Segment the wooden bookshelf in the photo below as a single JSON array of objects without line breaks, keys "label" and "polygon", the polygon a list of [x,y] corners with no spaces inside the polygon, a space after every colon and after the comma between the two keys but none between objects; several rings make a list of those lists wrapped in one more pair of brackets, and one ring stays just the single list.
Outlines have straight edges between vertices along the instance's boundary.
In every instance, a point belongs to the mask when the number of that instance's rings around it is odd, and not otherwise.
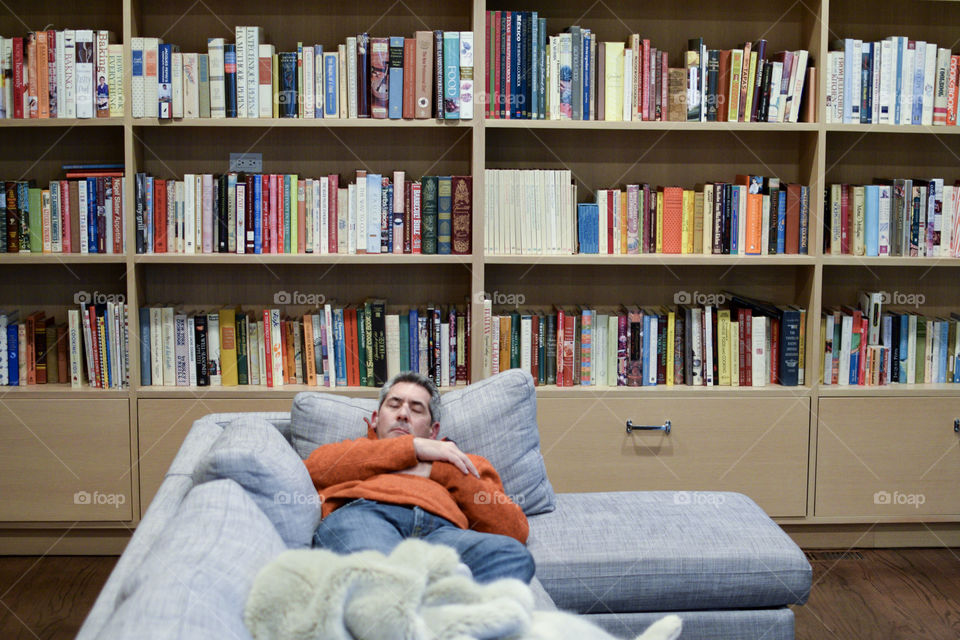
[{"label": "wooden bookshelf", "polygon": [[[475,31],[475,119],[468,121],[419,121],[255,119],[161,121],[132,118],[130,92],[122,119],[0,121],[0,175],[54,180],[65,162],[124,162],[127,177],[144,170],[162,178],[226,170],[229,151],[262,153],[264,171],[314,176],[364,169],[472,176],[474,200],[472,256],[350,255],[135,255],[132,181],[128,181],[127,253],[120,255],[0,255],[0,308],[55,313],[62,322],[77,290],[122,294],[131,307],[131,390],[109,391],[56,385],[0,389],[5,403],[20,403],[20,417],[0,417],[1,458],[0,493],[11,496],[0,526],[17,549],[33,549],[55,529],[87,532],[68,548],[73,552],[111,548],[109,530],[136,526],[194,419],[213,411],[287,410],[295,393],[318,387],[140,387],[136,308],[173,302],[188,311],[240,304],[246,309],[270,307],[278,289],[321,292],[329,301],[350,302],[385,296],[389,305],[462,304],[494,291],[524,294],[526,308],[553,305],[673,304],[678,291],[735,292],[807,309],[804,385],[796,387],[539,387],[542,448],[554,487],[565,491],[633,489],[737,490],[750,495],[808,546],[844,539],[856,527],[876,529],[862,544],[931,544],[925,523],[938,523],[940,535],[960,537],[960,509],[946,488],[960,459],[950,416],[960,417],[960,384],[840,387],[818,384],[821,309],[855,303],[857,291],[886,289],[924,294],[923,314],[942,315],[960,309],[960,259],[823,255],[823,188],[834,182],[870,183],[876,177],[959,177],[960,127],[825,124],[826,54],[834,37],[877,39],[896,34],[951,45],[960,19],[960,3],[878,0],[865,12],[854,0],[824,0],[805,5],[783,0],[640,2],[613,0],[602,5],[566,0],[518,5],[508,0],[304,3],[276,8],[255,0],[189,1],[95,0],[69,5],[51,0],[17,0],[0,14],[0,34],[14,35],[28,28],[108,28],[124,46],[126,85],[130,84],[130,38],[161,35],[185,51],[206,51],[206,37],[233,39],[233,25],[260,25],[277,50],[291,50],[298,40],[333,44],[364,30],[381,36],[430,29]],[[806,49],[817,72],[816,121],[797,124],[483,120],[486,10],[538,10],[550,34],[581,23],[602,39],[621,41],[636,31],[670,53],[674,67],[689,38],[702,36],[710,47],[727,48],[764,36],[772,51]],[[484,169],[570,168],[582,203],[596,190],[628,183],[693,185],[750,172],[810,186],[809,255],[767,256],[645,255],[488,255],[484,249]],[[100,482],[128,497],[125,508],[84,512],[69,500],[60,508],[32,505],[37,492],[60,497]],[[864,497],[879,490],[929,493],[928,509],[876,505]],[[477,304],[472,313],[472,379],[481,379],[482,312]],[[671,419],[674,431],[626,434],[623,421]],[[57,459],[79,472],[57,489],[34,480],[40,473],[66,474]],[[335,393],[376,398],[376,389],[346,387]],[[849,477],[859,493],[843,487]]]}]

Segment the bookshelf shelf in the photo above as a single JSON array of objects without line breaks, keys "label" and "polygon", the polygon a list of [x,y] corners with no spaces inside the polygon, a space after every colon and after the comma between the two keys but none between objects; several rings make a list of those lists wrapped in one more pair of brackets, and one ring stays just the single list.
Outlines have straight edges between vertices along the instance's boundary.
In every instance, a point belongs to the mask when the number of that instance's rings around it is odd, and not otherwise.
[{"label": "bookshelf shelf", "polygon": [[0,119],[0,128],[6,127],[15,128],[46,128],[69,127],[117,127],[125,125],[125,119],[120,117],[114,117],[112,118],[91,118],[69,119],[65,118],[45,119]]},{"label": "bookshelf shelf", "polygon": [[945,397],[956,398],[960,389],[960,385],[952,383],[945,384],[895,384],[883,386],[857,386],[819,385],[817,391],[818,397],[890,397],[894,398],[901,397]]},{"label": "bookshelf shelf", "polygon": [[601,400],[605,398],[617,399],[632,398],[693,397],[732,398],[757,397],[783,397],[794,398],[809,397],[812,393],[812,386],[803,386],[787,387],[779,385],[770,385],[762,387],[732,387],[724,386],[702,387],[682,385],[663,385],[640,387],[613,387],[591,386],[558,387],[554,385],[542,385],[537,387],[537,398],[571,398]]},{"label": "bookshelf shelf", "polygon": [[0,254],[0,264],[110,264],[126,262],[127,256],[123,254],[79,254],[71,253],[49,254],[11,253]]},{"label": "bookshelf shelf", "polygon": [[950,136],[960,134],[960,127],[954,126],[893,125],[883,124],[824,124],[824,128],[827,133],[884,133],[926,135],[946,135]]},{"label": "bookshelf shelf", "polygon": [[872,268],[877,267],[925,267],[929,268],[960,267],[960,258],[944,257],[911,257],[889,256],[842,256],[826,255],[821,258],[822,263],[825,267],[840,266],[859,266]]},{"label": "bookshelf shelf", "polygon": [[243,128],[360,128],[408,129],[449,127],[460,128],[471,128],[471,121],[430,119],[411,120],[372,119],[362,118],[339,119],[275,118],[233,118],[215,119],[209,118],[166,120],[136,118],[130,121],[133,127],[167,127],[178,128],[182,127]]},{"label": "bookshelf shelf", "polygon": [[130,389],[101,389],[90,387],[85,385],[79,388],[72,388],[70,384],[61,384],[32,385],[0,388],[0,399],[97,399],[104,398],[111,399],[122,398],[127,399],[130,395]]},{"label": "bookshelf shelf", "polygon": [[765,131],[769,132],[800,131],[820,131],[820,125],[813,123],[707,122],[661,121],[598,121],[546,120],[529,120],[485,119],[484,128],[497,129],[517,129],[602,130],[620,131],[626,130],[677,131]]},{"label": "bookshelf shelf", "polygon": [[261,264],[356,264],[377,265],[381,264],[400,265],[443,264],[470,264],[473,260],[472,255],[423,255],[401,254],[328,254],[322,255],[298,254],[143,254],[135,256],[135,262],[139,264],[171,264],[175,265],[204,264],[256,265]]},{"label": "bookshelf shelf", "polygon": [[540,256],[484,255],[485,264],[548,265],[654,265],[670,266],[675,265],[779,265],[783,266],[798,265],[814,265],[817,261],[815,257],[806,255],[742,256],[718,255],[651,254],[631,255],[611,255],[580,254],[576,255],[546,255]]}]

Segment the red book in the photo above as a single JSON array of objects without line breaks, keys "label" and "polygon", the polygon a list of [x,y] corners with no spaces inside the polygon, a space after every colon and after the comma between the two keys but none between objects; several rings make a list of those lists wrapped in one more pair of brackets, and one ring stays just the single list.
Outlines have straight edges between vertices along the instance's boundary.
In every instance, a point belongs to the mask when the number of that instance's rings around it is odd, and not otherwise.
[{"label": "red book", "polygon": [[71,209],[69,184],[67,180],[60,180],[60,203],[61,211],[62,251],[65,253],[72,253],[71,237],[72,230],[71,219]]},{"label": "red book", "polygon": [[745,348],[746,323],[745,310],[741,308],[737,310],[738,334],[738,378],[739,386],[746,386],[746,367],[745,360],[746,356],[744,346]]},{"label": "red book", "polygon": [[801,185],[792,183],[787,185],[787,198],[785,227],[785,254],[799,254],[800,215],[801,197]]},{"label": "red book", "polygon": [[413,182],[411,186],[411,254],[422,254],[421,221],[421,212],[422,200],[421,195],[422,185],[418,182]]},{"label": "red book", "polygon": [[452,233],[451,254],[466,255],[471,253],[472,217],[472,176],[452,176],[451,181],[452,204],[451,209]]},{"label": "red book", "polygon": [[123,238],[122,231],[123,209],[122,205],[123,199],[122,188],[123,190],[123,180],[119,177],[112,177],[112,196],[113,204],[112,208],[113,244],[113,254],[119,254],[123,252]]},{"label": "red book", "polygon": [[277,222],[278,204],[281,200],[278,191],[278,183],[277,174],[270,174],[269,179],[269,190],[270,194],[269,213],[270,245],[270,253],[278,253],[278,235],[279,237]]},{"label": "red book", "polygon": [[745,370],[746,368],[745,381],[746,386],[752,386],[752,358],[753,354],[752,341],[752,311],[749,309],[745,309],[745,317],[746,327],[744,335]]},{"label": "red book", "polygon": [[858,377],[858,384],[867,384],[865,377],[866,372],[865,367],[867,346],[868,326],[868,318],[864,317],[861,317],[860,322],[860,340],[858,366],[859,366]]},{"label": "red book", "polygon": [[167,253],[167,218],[166,195],[166,180],[156,179],[154,181],[154,253]]},{"label": "red book", "polygon": [[414,66],[416,51],[416,38],[404,38],[403,79],[402,119],[415,119],[415,73]]},{"label": "red book", "polygon": [[[505,68],[503,72],[504,78],[504,94],[502,99],[503,107],[500,112],[506,119],[510,119],[512,110],[511,99],[512,71],[513,63],[511,55],[511,47],[506,46],[505,51]],[[506,11],[505,29],[502,42],[507,43],[512,42],[512,11]]]},{"label": "red book", "polygon": [[502,48],[502,35],[500,25],[501,25],[502,15],[501,11],[495,11],[493,21],[494,23],[492,27],[495,42],[494,45],[494,56],[492,72],[494,75],[494,94],[491,109],[492,117],[498,119],[502,117],[502,105],[500,87],[501,77],[502,69],[501,71],[500,59]]},{"label": "red book", "polygon": [[292,197],[291,203],[296,202],[298,233],[296,252],[300,254],[306,253],[306,222],[305,199],[305,180],[298,180],[296,185],[291,185],[292,189],[296,189],[295,200]]},{"label": "red book", "polygon": [[683,189],[679,187],[664,187],[663,192],[663,216],[662,245],[663,253],[672,254],[681,254],[683,214]]},{"label": "red book", "polygon": [[564,386],[573,386],[574,361],[575,343],[576,338],[575,333],[575,314],[570,314],[564,316],[563,335],[563,363],[564,369],[563,376]]},{"label": "red book", "polygon": [[717,121],[724,122],[728,120],[729,101],[730,67],[731,50],[719,50],[719,57],[718,89],[716,98],[717,102]]},{"label": "red book", "polygon": [[338,210],[339,174],[330,174],[328,177],[328,237],[329,253],[338,253]]},{"label": "red book", "polygon": [[260,245],[261,253],[269,253],[270,241],[269,212],[270,199],[269,182],[269,175],[263,174],[259,176],[261,183],[261,238]]},{"label": "red book", "polygon": [[404,185],[404,204],[403,223],[404,239],[403,252],[407,254],[411,254],[411,198],[412,182],[406,181]]},{"label": "red book", "polygon": [[768,382],[772,384],[780,384],[779,373],[779,336],[780,322],[778,318],[771,317],[769,320],[771,330],[770,339],[771,348],[769,356],[771,365],[770,368],[770,378]]},{"label": "red book", "polygon": [[349,305],[343,309],[344,323],[344,346],[346,371],[347,375],[347,386],[358,386],[358,361],[356,334],[356,309]]},{"label": "red book", "polygon": [[557,334],[556,339],[556,386],[564,386],[563,378],[565,371],[563,353],[565,322],[565,315],[562,309],[558,309],[556,316],[556,330]]},{"label": "red book", "polygon": [[244,231],[245,239],[237,238],[237,247],[243,247],[242,253],[252,254],[255,253],[255,190],[254,183],[259,177],[252,174],[246,176],[245,183],[245,199],[244,224]]},{"label": "red book", "polygon": [[539,325],[540,317],[534,313],[531,317],[531,374],[533,378],[534,385],[538,387],[539,369]]},{"label": "red book", "polygon": [[67,347],[69,343],[67,335],[67,325],[62,324],[57,327],[57,350],[58,372],[58,383],[63,384],[70,382],[68,378],[69,374],[67,352]]},{"label": "red book", "polygon": [[266,384],[268,388],[273,387],[273,357],[272,348],[271,325],[271,311],[266,308],[263,312],[264,332],[263,340],[264,344],[265,366],[265,370]]},{"label": "red book", "polygon": [[13,95],[13,117],[19,119],[24,119],[24,113],[25,79],[23,74],[24,50],[22,37],[13,37],[13,82],[14,86]]},{"label": "red book", "polygon": [[642,42],[642,55],[641,78],[642,96],[641,100],[642,110],[642,120],[650,120],[650,115],[649,105],[650,87],[649,61],[650,55],[650,40],[645,38]]},{"label": "red book", "polygon": [[[841,187],[841,253],[846,254],[850,253],[849,246],[848,232],[849,224],[849,191],[850,185],[844,184]],[[909,201],[912,202],[912,195],[905,194]]]}]

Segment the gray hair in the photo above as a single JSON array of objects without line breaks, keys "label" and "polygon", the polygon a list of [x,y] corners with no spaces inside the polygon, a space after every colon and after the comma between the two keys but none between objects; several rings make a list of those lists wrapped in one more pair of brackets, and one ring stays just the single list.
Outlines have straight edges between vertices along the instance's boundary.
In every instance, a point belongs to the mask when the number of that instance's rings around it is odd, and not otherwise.
[{"label": "gray hair", "polygon": [[405,371],[395,375],[390,381],[381,387],[379,395],[378,410],[382,406],[390,390],[396,383],[403,382],[418,384],[430,393],[429,409],[431,418],[431,423],[440,421],[441,414],[440,397],[439,391],[431,378],[415,371]]}]

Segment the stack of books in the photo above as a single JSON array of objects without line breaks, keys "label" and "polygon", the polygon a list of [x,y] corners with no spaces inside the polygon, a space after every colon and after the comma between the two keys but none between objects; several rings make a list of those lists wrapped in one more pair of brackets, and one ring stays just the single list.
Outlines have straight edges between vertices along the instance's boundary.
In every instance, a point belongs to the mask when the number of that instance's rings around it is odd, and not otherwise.
[{"label": "stack of books", "polygon": [[183,180],[167,180],[141,173],[136,175],[135,202],[137,253],[194,253],[379,254],[471,254],[472,214],[472,176],[423,176],[419,181],[408,180],[404,171],[396,171],[389,175],[356,170],[354,182],[345,185],[338,173],[313,179],[291,174],[186,174]]},{"label": "stack of books", "polygon": [[[380,386],[401,370],[414,370],[430,377],[439,387],[470,383],[470,305],[412,307],[402,311],[388,311],[384,299],[369,299],[362,303],[342,306],[329,303],[318,303],[315,311],[287,317],[279,308],[251,310],[225,308],[212,312],[185,313],[170,307],[144,307],[140,309],[141,349],[141,384],[145,386],[216,386],[261,385],[275,387],[290,384],[331,387],[344,386]],[[276,303],[300,303],[288,292],[277,292]]]},{"label": "stack of books", "polygon": [[134,118],[300,118],[471,119],[473,115],[473,33],[469,31],[417,31],[413,37],[371,37],[367,32],[346,38],[346,42],[326,48],[320,44],[298,44],[295,51],[277,52],[274,45],[267,43],[262,26],[236,26],[234,43],[218,37],[208,39],[207,53],[182,53],[178,46],[153,37],[132,37],[132,109]]},{"label": "stack of books", "polygon": [[107,30],[69,29],[28,32],[25,37],[0,37],[0,119],[28,119],[122,117],[124,113],[124,58],[122,44],[110,44],[115,36]]}]

